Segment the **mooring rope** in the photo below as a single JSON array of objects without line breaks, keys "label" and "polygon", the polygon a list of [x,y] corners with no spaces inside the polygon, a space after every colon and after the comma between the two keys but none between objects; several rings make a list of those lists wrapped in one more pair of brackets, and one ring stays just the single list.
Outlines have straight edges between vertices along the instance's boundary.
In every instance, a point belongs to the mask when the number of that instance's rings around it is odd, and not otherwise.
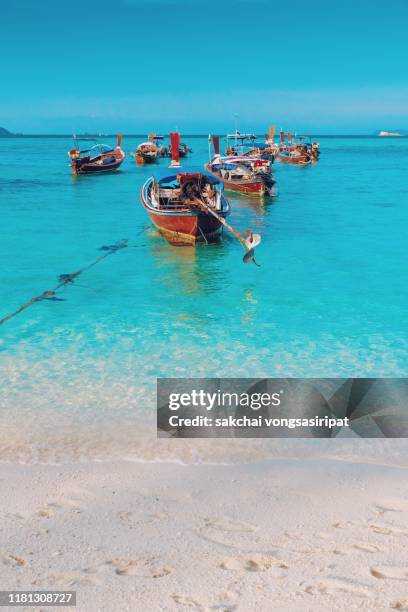
[{"label": "mooring rope", "polygon": [[79,275],[93,267],[109,256],[129,246],[127,240],[123,239],[115,244],[102,246],[98,250],[104,251],[104,253],[87,265],[75,272],[62,274],[58,276],[58,284],[52,289],[44,291],[39,295],[32,298],[13,312],[0,319],[0,326],[34,304],[38,302],[46,300],[53,301],[61,301],[61,298],[56,297],[56,293],[59,289],[64,288],[68,285],[74,283],[74,281]]},{"label": "mooring rope", "polygon": [[[87,265],[75,272],[71,273],[66,273],[58,275],[58,284],[52,289],[44,291],[39,295],[32,298],[21,306],[15,311],[0,319],[0,326],[34,304],[38,302],[46,300],[51,301],[63,301],[63,298],[56,297],[56,292],[60,289],[74,283],[74,281],[79,275],[93,267],[109,256],[125,248],[135,248],[141,245],[139,244],[128,244],[128,239],[123,239],[112,245],[104,245],[97,250],[104,251],[104,253]],[[135,234],[135,238],[146,231],[147,226],[143,226],[140,231]]]}]

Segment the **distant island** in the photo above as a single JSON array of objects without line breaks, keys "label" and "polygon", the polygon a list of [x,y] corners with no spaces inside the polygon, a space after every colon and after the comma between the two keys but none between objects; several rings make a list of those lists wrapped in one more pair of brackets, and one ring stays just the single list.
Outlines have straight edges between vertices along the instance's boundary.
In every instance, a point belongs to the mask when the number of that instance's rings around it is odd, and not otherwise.
[{"label": "distant island", "polygon": [[378,133],[378,136],[385,137],[400,137],[405,136],[405,134],[404,130],[403,130],[383,131],[383,130]]},{"label": "distant island", "polygon": [[10,132],[6,129],[2,127],[0,127],[0,137],[14,136],[14,134]]}]

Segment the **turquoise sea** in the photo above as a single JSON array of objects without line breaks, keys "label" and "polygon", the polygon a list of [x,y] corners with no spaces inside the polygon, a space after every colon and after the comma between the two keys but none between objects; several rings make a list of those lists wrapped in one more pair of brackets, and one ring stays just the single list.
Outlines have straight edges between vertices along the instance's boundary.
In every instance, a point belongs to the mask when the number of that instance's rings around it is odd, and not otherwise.
[{"label": "turquoise sea", "polygon": [[[55,286],[59,274],[77,271],[100,255],[99,247],[127,238],[130,245],[81,275],[76,283],[59,294],[65,301],[38,303],[0,327],[0,459],[28,461],[123,457],[135,459],[158,459],[178,456],[186,460],[185,447],[155,442],[154,417],[156,376],[255,376],[404,376],[408,375],[406,306],[408,302],[407,234],[408,220],[408,140],[361,137],[320,137],[322,155],[316,165],[302,168],[275,163],[277,197],[262,199],[229,194],[233,212],[228,219],[239,231],[250,227],[263,236],[256,257],[260,266],[242,264],[242,247],[227,235],[217,246],[171,247],[151,226],[139,200],[139,189],[153,168],[136,166],[129,154],[118,174],[73,178],[66,155],[73,142],[65,138],[0,138],[1,281],[0,286],[0,318],[36,295]],[[184,138],[194,151],[189,162],[202,165],[207,158],[207,138]],[[203,445],[187,452],[201,459],[226,457],[228,451]],[[128,155],[142,139],[124,137],[123,147]]]}]

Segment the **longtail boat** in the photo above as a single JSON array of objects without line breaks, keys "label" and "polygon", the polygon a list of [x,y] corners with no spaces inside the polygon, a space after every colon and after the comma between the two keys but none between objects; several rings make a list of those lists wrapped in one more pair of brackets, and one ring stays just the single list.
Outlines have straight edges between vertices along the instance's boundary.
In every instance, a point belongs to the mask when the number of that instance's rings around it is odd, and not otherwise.
[{"label": "longtail boat", "polygon": [[241,243],[245,251],[244,262],[254,261],[254,248],[260,243],[260,237],[249,230],[241,234],[228,224],[225,219],[230,213],[230,205],[224,194],[222,182],[216,177],[200,168],[182,168],[179,163],[179,141],[181,136],[177,133],[171,134],[172,163],[169,169],[161,169],[148,179],[141,189],[140,196],[142,204],[153,224],[169,243],[178,246],[195,245],[199,242],[211,243],[217,240],[223,227],[230,231]]},{"label": "longtail boat", "polygon": [[240,156],[244,155],[254,149],[256,138],[255,134],[249,133],[240,133],[237,129],[234,134],[226,134],[226,145],[225,156]]},{"label": "longtail boat", "polygon": [[154,134],[149,134],[149,140],[141,143],[138,145],[135,152],[130,154],[134,158],[137,164],[153,163],[157,161],[160,157],[163,157],[164,153],[164,147],[162,143],[163,137],[161,136],[157,136]]},{"label": "longtail boat", "polygon": [[201,205],[201,201],[224,219],[230,212],[230,204],[223,194],[222,183],[218,179],[198,168],[179,168],[161,169],[146,181],[141,190],[141,201],[153,224],[159,231],[171,244],[180,245],[195,245],[198,241],[213,242],[219,237],[222,226],[221,222]]},{"label": "longtail boat", "polygon": [[319,143],[315,142],[308,142],[305,137],[293,138],[290,132],[287,133],[287,137],[285,142],[285,134],[282,130],[280,133],[280,144],[278,147],[277,158],[282,162],[298,165],[308,165],[317,160],[320,154],[319,147]]},{"label": "longtail boat", "polygon": [[238,130],[233,134],[226,134],[226,145],[225,156],[248,157],[257,157],[263,159],[268,159],[272,164],[275,156],[275,151],[270,147],[268,143],[259,141],[254,134],[241,134]]},{"label": "longtail boat", "polygon": [[246,194],[263,195],[271,195],[273,191],[274,180],[271,173],[271,160],[267,158],[265,159],[260,156],[239,155],[237,150],[234,155],[224,156],[219,155],[219,136],[214,136],[212,140],[215,154],[205,166],[206,171],[212,174],[222,181],[226,189]]},{"label": "longtail boat", "polygon": [[69,151],[68,155],[70,159],[70,165],[74,173],[78,175],[103,173],[110,172],[117,170],[125,159],[125,154],[121,147],[122,135],[118,134],[117,145],[114,149],[111,146],[99,143],[88,149],[82,150],[78,148],[78,141],[81,139],[75,139],[75,148]]},{"label": "longtail boat", "polygon": [[184,158],[185,157],[190,153],[192,153],[192,149],[188,147],[185,143],[180,143],[179,148],[179,154],[180,158]]},{"label": "longtail boat", "polygon": [[303,146],[299,146],[291,148],[280,148],[277,156],[280,161],[286,163],[297,165],[308,165],[312,163],[313,159],[306,149],[303,148]]},{"label": "longtail boat", "polygon": [[[181,142],[179,142],[178,148],[178,152],[179,158],[184,158],[188,156],[188,154],[192,153],[192,149],[186,144]],[[166,148],[164,150],[164,155],[168,157],[172,157],[172,146],[171,144]]]},{"label": "longtail boat", "polygon": [[298,138],[298,142],[299,142],[307,148],[309,154],[312,156],[313,160],[317,161],[320,155],[320,143],[316,141],[312,141],[310,137],[304,136],[299,136]]},{"label": "longtail boat", "polygon": [[311,155],[306,146],[300,143],[296,143],[292,142],[292,137],[290,132],[287,133],[287,139],[285,142],[285,134],[281,129],[280,134],[280,145],[278,146],[277,159],[282,162],[297,165],[303,165],[301,166],[309,165],[313,160]]}]

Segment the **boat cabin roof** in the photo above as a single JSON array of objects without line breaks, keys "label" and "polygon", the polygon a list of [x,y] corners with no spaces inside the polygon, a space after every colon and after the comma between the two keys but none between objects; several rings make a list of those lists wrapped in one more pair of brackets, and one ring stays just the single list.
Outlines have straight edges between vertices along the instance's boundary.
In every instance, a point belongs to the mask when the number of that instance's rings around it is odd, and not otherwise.
[{"label": "boat cabin roof", "polygon": [[113,149],[110,145],[102,144],[97,144],[95,145],[89,149],[80,151],[81,154],[89,154],[90,157],[93,158],[106,153],[114,151],[113,150]]},{"label": "boat cabin roof", "polygon": [[261,161],[266,164],[268,160],[264,158],[259,158],[259,156],[251,156],[247,155],[241,156],[227,156],[220,157],[213,159],[217,163],[218,159],[220,164],[225,164],[239,165],[257,162]]},{"label": "boat cabin roof", "polygon": [[267,148],[269,148],[270,145],[268,143],[262,142],[253,142],[252,145],[255,148],[259,148],[257,149],[263,150]]},{"label": "boat cabin roof", "polygon": [[257,137],[253,134],[242,134],[238,132],[237,132],[233,134],[227,134],[227,139],[248,140],[255,140],[256,138]]},{"label": "boat cabin roof", "polygon": [[162,168],[156,171],[153,175],[154,180],[161,186],[162,186],[177,182],[177,177],[181,174],[183,177],[184,181],[190,177],[192,179],[196,178],[200,175],[204,177],[209,184],[218,185],[222,186],[222,182],[216,177],[198,166],[199,167],[177,168]]},{"label": "boat cabin roof", "polygon": [[212,168],[219,170],[220,169],[228,170],[232,170],[239,169],[239,165],[235,164],[227,163],[213,163],[212,166]]}]

